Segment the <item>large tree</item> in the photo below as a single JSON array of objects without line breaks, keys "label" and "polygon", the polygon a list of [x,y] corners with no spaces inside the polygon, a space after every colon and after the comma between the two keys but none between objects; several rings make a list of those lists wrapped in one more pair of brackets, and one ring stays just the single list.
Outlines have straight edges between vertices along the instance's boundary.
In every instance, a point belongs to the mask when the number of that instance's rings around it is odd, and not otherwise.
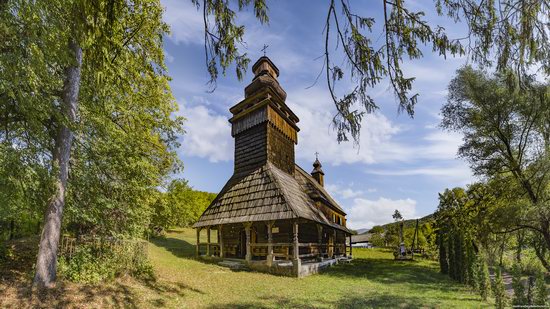
[{"label": "large tree", "polygon": [[[489,76],[483,72],[466,67],[460,70],[449,86],[448,102],[442,109],[442,127],[449,130],[457,131],[463,134],[464,143],[459,149],[459,155],[468,160],[475,174],[485,177],[496,183],[508,183],[505,189],[497,193],[501,197],[508,192],[515,192],[515,197],[507,200],[521,207],[521,212],[506,217],[514,219],[507,232],[522,229],[528,229],[539,235],[546,249],[550,249],[550,116],[550,85],[536,82],[533,78],[524,75],[521,85],[512,73]],[[546,258],[541,256],[541,262],[546,263]]]},{"label": "large tree", "polygon": [[[550,6],[546,0],[499,0],[495,1],[471,0],[435,0],[433,11],[439,15],[448,17],[450,22],[464,28],[464,36],[455,38],[449,37],[445,28],[426,19],[424,12],[413,10],[407,0],[382,0],[378,2],[378,10],[369,15],[356,12],[348,0],[326,0],[327,12],[323,32],[324,50],[318,52],[324,60],[323,75],[337,112],[332,123],[337,132],[337,141],[347,141],[350,137],[358,141],[363,116],[376,110],[378,105],[370,94],[370,89],[388,79],[399,106],[399,111],[403,111],[412,117],[418,96],[413,89],[414,76],[407,76],[402,67],[404,59],[417,59],[423,57],[422,46],[430,46],[432,51],[444,57],[451,55],[466,55],[474,62],[483,66],[495,65],[499,71],[512,67],[521,74],[533,67],[545,74],[550,74],[550,51],[548,21]],[[220,68],[224,74],[231,65],[235,66],[237,78],[241,79],[250,61],[246,53],[242,53],[244,26],[236,24],[237,12],[252,6],[257,19],[261,24],[269,22],[267,0],[261,0],[191,0],[203,14],[206,64],[214,87]],[[338,91],[336,86],[346,75],[355,86],[348,92]]]},{"label": "large tree", "polygon": [[0,93],[2,154],[16,153],[17,165],[32,172],[32,179],[46,185],[49,196],[40,202],[46,203],[44,221],[36,267],[35,283],[41,286],[52,286],[56,278],[57,251],[62,224],[68,225],[62,218],[66,203],[71,221],[78,229],[109,234],[122,234],[137,235],[147,227],[153,192],[176,162],[173,150],[176,133],[180,127],[181,119],[172,115],[175,105],[169,88],[163,59],[162,38],[168,29],[162,21],[162,9],[158,1],[150,0],[122,1],[35,1],[11,0],[0,3],[0,32],[3,39],[0,56]]}]

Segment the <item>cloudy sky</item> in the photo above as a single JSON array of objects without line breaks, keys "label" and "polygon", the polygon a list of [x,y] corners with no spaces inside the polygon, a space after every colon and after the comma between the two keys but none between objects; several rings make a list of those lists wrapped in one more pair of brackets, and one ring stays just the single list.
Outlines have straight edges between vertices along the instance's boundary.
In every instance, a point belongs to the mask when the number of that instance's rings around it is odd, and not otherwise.
[{"label": "cloudy sky", "polygon": [[[261,49],[264,44],[269,45],[267,54],[280,70],[279,81],[288,94],[286,103],[300,119],[299,141],[296,150],[297,164],[310,171],[317,150],[325,172],[326,187],[347,211],[350,228],[366,228],[391,221],[394,210],[398,208],[406,219],[419,217],[432,213],[437,207],[437,193],[449,187],[462,186],[474,180],[466,163],[456,158],[457,149],[461,142],[461,135],[442,131],[438,127],[440,119],[439,111],[446,98],[446,88],[456,69],[465,64],[465,58],[443,58],[431,54],[430,48],[426,48],[424,59],[404,62],[406,76],[416,76],[414,91],[420,94],[414,119],[397,112],[397,105],[387,81],[370,92],[381,108],[378,112],[364,119],[359,148],[350,143],[337,144],[335,134],[330,125],[335,109],[323,79],[311,87],[322,67],[322,59],[317,59],[323,52],[323,29],[327,8],[327,1],[269,1],[270,25],[259,26],[250,10],[242,12],[238,21],[246,26],[245,45],[241,49],[247,53],[253,62],[262,55]],[[232,174],[234,142],[230,134],[229,108],[243,99],[245,87],[253,77],[250,71],[240,83],[232,71],[219,79],[216,91],[209,94],[207,83],[209,79],[204,63],[203,28],[202,15],[191,4],[190,0],[161,0],[166,9],[165,20],[172,28],[171,35],[165,39],[166,58],[173,92],[180,108],[179,114],[188,119],[185,124],[186,134],[181,137],[181,146],[178,153],[184,164],[184,171],[180,177],[186,178],[195,189],[213,192],[218,192]],[[371,2],[363,7],[354,3],[352,9],[361,14],[378,17],[382,9]],[[460,26],[450,24],[444,19],[428,14],[429,19],[446,27],[452,35],[460,35]],[[433,10],[432,2],[412,2],[413,9],[429,11]],[[374,40],[381,35],[374,30],[372,36]]]}]

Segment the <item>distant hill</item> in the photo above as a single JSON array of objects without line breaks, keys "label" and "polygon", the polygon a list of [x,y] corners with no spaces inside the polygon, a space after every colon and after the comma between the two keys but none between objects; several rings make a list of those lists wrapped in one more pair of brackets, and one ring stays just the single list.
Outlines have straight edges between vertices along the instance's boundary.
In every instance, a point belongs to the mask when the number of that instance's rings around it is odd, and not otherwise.
[{"label": "distant hill", "polygon": [[[421,225],[429,221],[433,221],[434,214],[430,214],[419,219],[419,225]],[[414,228],[416,223],[416,219],[411,219],[407,220],[404,220],[404,228],[409,228],[413,227]],[[390,225],[395,224],[395,222],[391,222],[380,226],[382,227],[386,230],[388,229]],[[358,229],[358,234],[365,234],[371,229]]]}]

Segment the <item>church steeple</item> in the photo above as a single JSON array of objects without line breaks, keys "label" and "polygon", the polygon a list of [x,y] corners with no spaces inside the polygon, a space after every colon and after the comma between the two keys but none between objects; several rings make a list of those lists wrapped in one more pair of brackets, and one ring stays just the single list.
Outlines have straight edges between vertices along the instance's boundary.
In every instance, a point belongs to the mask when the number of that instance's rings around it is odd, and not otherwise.
[{"label": "church steeple", "polygon": [[324,173],[322,169],[322,166],[319,160],[318,161],[317,152],[316,155],[316,159],[313,164],[314,169],[313,170],[311,173],[312,177],[322,186],[324,186]]},{"label": "church steeple", "polygon": [[285,103],[286,93],[278,83],[279,70],[268,57],[263,56],[253,65],[252,69],[255,76],[252,81],[245,89],[245,99],[234,106],[229,110],[234,116],[229,120],[232,125],[232,135],[235,139],[235,173],[246,172],[253,170],[269,162],[286,172],[290,174],[294,174],[295,164],[294,145],[297,144],[297,133],[299,129],[296,124],[300,120]]}]

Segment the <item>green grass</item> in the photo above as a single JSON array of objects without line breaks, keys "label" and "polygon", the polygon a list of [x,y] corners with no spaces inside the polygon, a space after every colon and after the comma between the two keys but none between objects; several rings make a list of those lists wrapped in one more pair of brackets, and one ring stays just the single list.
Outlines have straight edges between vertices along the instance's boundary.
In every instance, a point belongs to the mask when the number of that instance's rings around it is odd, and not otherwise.
[{"label": "green grass", "polygon": [[[423,260],[415,261],[394,261],[391,251],[374,249],[354,249],[354,261],[350,264],[335,266],[322,273],[299,279],[245,271],[232,271],[212,263],[194,260],[194,251],[195,232],[189,228],[172,231],[164,238],[152,239],[148,252],[156,274],[157,280],[141,281],[126,276],[109,283],[94,285],[79,284],[63,281],[59,282],[57,288],[45,294],[34,295],[29,289],[32,276],[31,260],[15,276],[13,267],[9,267],[12,271],[0,272],[0,308],[33,308],[37,307],[62,308],[273,308],[478,308],[491,306],[467,288],[438,273],[437,262]],[[36,245],[28,253],[34,260]]]},{"label": "green grass", "polygon": [[435,262],[425,260],[401,262],[393,260],[391,251],[376,249],[354,249],[354,261],[350,264],[335,266],[320,274],[298,279],[245,271],[236,272],[216,265],[198,261],[193,258],[195,233],[190,228],[170,232],[165,238],[153,240],[148,252],[158,277],[158,284],[167,288],[167,292],[160,291],[159,295],[150,294],[149,304],[170,307],[243,308],[255,307],[266,308],[308,308],[312,307],[327,308],[351,308],[408,307],[469,308],[490,307],[488,303],[481,302],[479,297],[464,286],[453,282],[445,276],[438,273],[438,267]]}]

